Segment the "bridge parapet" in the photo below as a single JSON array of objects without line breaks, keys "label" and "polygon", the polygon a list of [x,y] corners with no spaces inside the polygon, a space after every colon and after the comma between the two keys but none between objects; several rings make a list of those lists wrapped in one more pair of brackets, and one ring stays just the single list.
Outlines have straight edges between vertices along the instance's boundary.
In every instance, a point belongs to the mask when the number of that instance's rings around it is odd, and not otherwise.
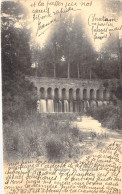
[{"label": "bridge parapet", "polygon": [[89,80],[75,79],[59,78],[55,78],[37,77],[28,77],[28,78],[35,86],[37,88],[38,96],[39,100],[41,98],[49,99],[48,98],[52,99],[57,98],[62,99],[66,99],[68,100],[72,97],[74,100],[80,98],[78,99],[85,100],[108,100],[110,99],[110,95],[109,91],[106,90],[103,84],[103,81],[101,80]]}]

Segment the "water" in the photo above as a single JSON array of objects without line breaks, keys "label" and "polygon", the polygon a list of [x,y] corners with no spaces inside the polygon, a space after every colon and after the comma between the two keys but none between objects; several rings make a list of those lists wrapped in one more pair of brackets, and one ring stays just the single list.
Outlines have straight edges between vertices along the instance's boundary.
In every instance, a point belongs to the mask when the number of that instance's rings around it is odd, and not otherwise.
[{"label": "water", "polygon": [[90,106],[89,101],[85,100],[87,101],[84,101],[84,111],[86,111]]},{"label": "water", "polygon": [[58,112],[58,101],[54,101],[54,112]]},{"label": "water", "polygon": [[49,99],[48,101],[47,99],[47,112],[49,113],[53,113],[54,111],[54,104],[53,100]]},{"label": "water", "polygon": [[98,107],[102,106],[103,104],[103,102],[101,101],[97,101]]},{"label": "water", "polygon": [[79,111],[82,112],[83,112],[84,108],[84,102],[82,101],[80,101],[80,107]]},{"label": "water", "polygon": [[96,120],[89,116],[81,116],[83,117],[79,117],[78,116],[77,121],[71,123],[77,124],[77,127],[85,131],[86,131],[86,129],[91,131],[95,131],[94,130],[98,132],[105,132],[105,128],[101,127],[101,123],[97,120]]},{"label": "water", "polygon": [[80,111],[81,107],[80,109],[81,105],[81,102],[79,101],[75,101],[75,112],[80,112]]},{"label": "water", "polygon": [[67,100],[64,100],[64,112],[69,112],[69,104]]},{"label": "water", "polygon": [[90,100],[90,107],[96,107],[97,105],[96,101],[92,100],[91,102]]},{"label": "water", "polygon": [[72,112],[70,113],[77,112],[84,112],[82,111],[86,112],[89,108],[93,108],[98,106],[99,107],[104,105],[105,106],[110,105],[108,104],[112,104],[112,102],[106,101],[102,101],[98,100],[100,101],[90,100],[91,101],[86,100],[82,101],[78,100],[73,101],[75,100],[70,101],[66,100],[58,100],[48,99],[47,101],[44,99],[39,100],[41,101],[37,101],[37,111],[40,113],[52,113],[57,112],[55,113],[61,112],[59,113],[63,112],[67,113],[68,112]]},{"label": "water", "polygon": [[43,113],[47,113],[47,111],[46,100],[45,99],[41,99],[40,102],[40,111],[38,112]]},{"label": "water", "polygon": [[108,105],[108,101],[103,101],[103,105]]},{"label": "water", "polygon": [[69,104],[69,112],[73,112],[73,101],[70,101]]},{"label": "water", "polygon": [[118,133],[117,131],[113,130],[103,127],[102,126],[100,122],[89,116],[83,116],[81,117],[77,117],[77,120],[72,122],[71,121],[71,126],[81,129],[79,130],[82,131],[85,135],[88,134],[88,136],[84,137],[87,139],[84,139],[86,143],[88,139],[88,143],[90,138],[91,138],[91,134],[95,133],[97,137],[98,138],[91,139],[91,141],[97,141],[97,143],[100,143],[101,141],[105,143],[105,144],[110,142],[111,141],[115,141],[116,138],[118,140],[116,141],[122,142],[122,131],[120,134],[120,132]]},{"label": "water", "polygon": [[62,112],[62,101],[59,100],[58,107],[58,111],[61,112]]}]

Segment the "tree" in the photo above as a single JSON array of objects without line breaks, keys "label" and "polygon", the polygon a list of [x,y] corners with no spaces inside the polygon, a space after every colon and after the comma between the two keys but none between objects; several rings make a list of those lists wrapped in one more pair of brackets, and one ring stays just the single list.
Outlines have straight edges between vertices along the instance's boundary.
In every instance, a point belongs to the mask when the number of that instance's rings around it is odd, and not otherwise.
[{"label": "tree", "polygon": [[[39,52],[41,52],[40,56],[41,66],[39,69],[42,67],[47,69],[48,75],[50,74],[49,70],[50,69],[54,69],[53,73],[51,75],[55,77],[55,73],[57,77],[69,77],[67,78],[74,77],[79,77],[83,76],[80,71],[83,67],[89,70],[90,71],[92,60],[93,62],[94,56],[93,58],[94,53],[93,49],[86,37],[84,37],[85,33],[83,27],[80,16],[78,15],[74,16],[70,14],[68,14],[63,17],[62,15],[62,17],[58,23],[51,29],[50,36],[47,41],[45,47]],[[86,71],[84,77],[89,79],[89,74],[87,77],[88,71],[86,74]],[[63,58],[64,60],[61,59]]]},{"label": "tree", "polygon": [[10,2],[6,1],[8,2],[2,2],[1,6],[2,10],[2,25],[1,36],[2,42],[1,40],[2,54],[2,85],[3,93],[2,91],[3,97],[3,117],[4,119],[8,119],[10,117],[14,119],[19,117],[20,119],[26,112],[28,108],[29,111],[32,107],[31,105],[33,100],[31,95],[28,96],[29,92],[34,91],[33,85],[26,81],[25,76],[30,74],[30,69],[31,64],[30,51],[29,43],[30,39],[30,32],[25,27],[24,20],[25,15],[24,8],[17,2]]}]

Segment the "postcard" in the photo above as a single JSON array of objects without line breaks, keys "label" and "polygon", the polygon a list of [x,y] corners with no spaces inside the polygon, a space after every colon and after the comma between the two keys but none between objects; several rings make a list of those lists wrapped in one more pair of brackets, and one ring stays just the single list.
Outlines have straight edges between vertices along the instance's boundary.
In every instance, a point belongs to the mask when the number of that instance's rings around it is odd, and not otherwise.
[{"label": "postcard", "polygon": [[42,193],[46,194],[53,193],[65,194],[76,193],[83,194],[87,193],[92,194],[122,194],[122,84],[122,1],[118,0],[29,0],[3,0],[1,3],[1,56],[2,78],[2,121],[3,155],[3,188],[4,194],[25,194]]}]

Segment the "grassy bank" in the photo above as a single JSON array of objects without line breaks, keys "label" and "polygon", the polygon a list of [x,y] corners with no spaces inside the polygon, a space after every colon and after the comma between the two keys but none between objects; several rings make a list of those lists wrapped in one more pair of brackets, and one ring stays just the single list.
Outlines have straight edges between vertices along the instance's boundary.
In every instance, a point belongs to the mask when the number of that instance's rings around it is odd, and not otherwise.
[{"label": "grassy bank", "polygon": [[[83,130],[78,128],[71,125],[71,121],[76,121],[78,114],[67,114],[69,113],[63,114],[37,114],[35,113],[28,116],[22,120],[18,122],[12,121],[6,122],[3,126],[4,148],[4,159],[7,161],[29,158],[34,158],[40,156],[42,156],[48,160],[53,161],[59,161],[73,159],[77,159],[83,155],[83,153],[88,154],[90,153],[90,146],[88,146],[83,143],[83,139],[91,138],[91,139],[96,141],[96,147],[103,142],[103,139],[110,138],[104,134],[100,134],[102,135],[97,134],[97,130],[94,134],[88,131],[83,132]],[[97,120],[102,123],[102,126],[112,129],[116,130],[117,129],[121,129],[121,110],[122,110],[120,106],[103,106],[98,108],[90,109],[87,113],[87,115],[91,116]],[[79,116],[82,116],[81,112]]]},{"label": "grassy bank", "polygon": [[76,126],[72,125],[71,121],[76,121],[78,114],[71,114],[33,114],[31,115],[21,122],[17,123],[13,122],[10,125],[10,122],[4,124],[4,128],[3,132],[4,138],[4,160],[8,161],[30,158],[35,158],[39,156],[43,157],[49,161],[60,161],[76,159],[80,158],[84,155],[91,153],[93,151],[92,146],[90,146],[85,142],[84,144],[84,139],[90,139],[96,142],[96,147],[98,147],[102,144],[100,142],[104,139],[109,138],[104,134],[99,134],[88,131],[83,131]]},{"label": "grassy bank", "polygon": [[40,156],[44,156],[49,160],[55,160],[59,161],[65,159],[74,158],[78,156],[79,154],[79,148],[75,145],[80,141],[80,137],[81,135],[79,130],[70,126],[70,122],[71,120],[75,120],[77,115],[71,114],[65,114],[59,115],[55,114],[49,115],[43,115],[33,114],[28,117],[20,123],[12,122],[11,125],[9,121],[9,123],[5,123],[3,127],[4,128],[3,132],[4,140],[4,153],[5,160],[15,159],[30,158]]}]

